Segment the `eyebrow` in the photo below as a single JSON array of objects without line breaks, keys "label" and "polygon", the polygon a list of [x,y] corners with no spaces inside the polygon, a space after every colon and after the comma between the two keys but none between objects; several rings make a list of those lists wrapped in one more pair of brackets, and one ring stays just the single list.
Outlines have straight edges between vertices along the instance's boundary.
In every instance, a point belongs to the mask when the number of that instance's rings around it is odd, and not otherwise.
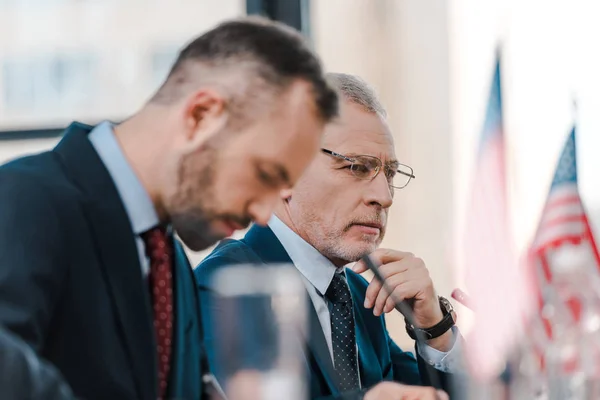
[{"label": "eyebrow", "polygon": [[[343,155],[346,157],[350,158],[354,158],[364,156],[371,157],[375,157],[377,156],[372,156],[367,154],[361,153],[344,153]],[[389,160],[384,163],[383,164],[389,167],[391,167],[398,168],[401,163],[396,159],[391,159],[393,160]],[[345,160],[337,158],[340,162],[346,161]],[[381,157],[378,157],[381,161]]]},{"label": "eyebrow", "polygon": [[291,186],[290,176],[288,170],[281,164],[273,162],[261,161],[255,161],[255,166],[260,173],[266,173],[269,177],[270,183],[274,185],[285,184]]},{"label": "eyebrow", "polygon": [[399,161],[394,159],[395,160],[390,160],[385,163],[386,166],[396,168],[396,169],[400,166],[400,162]]},{"label": "eyebrow", "polygon": [[280,181],[291,186],[290,176],[288,171],[283,165],[279,164],[274,164],[273,166],[275,169],[279,177]]}]

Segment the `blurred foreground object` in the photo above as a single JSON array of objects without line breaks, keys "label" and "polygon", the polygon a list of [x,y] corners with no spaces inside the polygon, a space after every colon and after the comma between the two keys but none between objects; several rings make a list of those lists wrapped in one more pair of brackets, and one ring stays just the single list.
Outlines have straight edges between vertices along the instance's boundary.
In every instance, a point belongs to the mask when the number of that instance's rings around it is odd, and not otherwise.
[{"label": "blurred foreground object", "polygon": [[292,266],[282,265],[257,266],[252,265],[235,265],[217,270],[213,276],[211,288],[214,294],[210,299],[210,315],[205,316],[205,330],[212,330],[210,336],[220,340],[206,344],[212,347],[215,360],[210,360],[213,371],[229,400],[265,400],[285,398],[289,400],[305,400],[307,396],[306,383],[307,379],[302,343],[307,334],[307,308],[309,304],[304,286],[299,274]]},{"label": "blurred foreground object", "polygon": [[501,76],[500,72],[501,64],[498,55],[489,99],[485,122],[481,136],[465,234],[463,244],[467,289],[472,301],[472,306],[475,313],[475,324],[471,334],[467,341],[467,357],[471,373],[478,379],[488,379],[498,375],[502,370],[507,353],[517,337],[530,302],[527,296],[527,283],[524,271],[519,269],[511,239],[506,197],[506,172],[504,136],[502,118]]}]

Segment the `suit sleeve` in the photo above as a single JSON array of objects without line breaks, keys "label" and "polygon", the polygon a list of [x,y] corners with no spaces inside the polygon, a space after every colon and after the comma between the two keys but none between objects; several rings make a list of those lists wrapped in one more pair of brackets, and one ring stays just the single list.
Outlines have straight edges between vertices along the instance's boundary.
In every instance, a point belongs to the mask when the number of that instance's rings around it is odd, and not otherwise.
[{"label": "suit sleeve", "polygon": [[[393,380],[397,382],[409,385],[435,386],[444,390],[450,394],[452,375],[438,370],[429,364],[428,365],[416,349],[417,358],[410,352],[403,351],[393,340],[388,333],[388,341],[393,371]],[[435,381],[432,382],[431,376]]]},{"label": "suit sleeve", "polygon": [[38,358],[37,356],[27,344],[9,332],[0,328],[0,383],[3,399],[35,399],[58,400],[76,399],[70,388],[59,373],[53,366]]},{"label": "suit sleeve", "polygon": [[65,259],[66,255],[62,232],[57,208],[43,188],[42,183],[26,175],[4,170],[0,172],[0,325],[13,332],[38,352],[43,348],[44,343],[55,307],[59,298],[67,267]]},{"label": "suit sleeve", "polygon": [[404,351],[396,344],[392,338],[388,336],[388,343],[392,366],[392,380],[403,384],[412,385],[421,385],[426,384],[420,372],[417,361],[412,353]]}]

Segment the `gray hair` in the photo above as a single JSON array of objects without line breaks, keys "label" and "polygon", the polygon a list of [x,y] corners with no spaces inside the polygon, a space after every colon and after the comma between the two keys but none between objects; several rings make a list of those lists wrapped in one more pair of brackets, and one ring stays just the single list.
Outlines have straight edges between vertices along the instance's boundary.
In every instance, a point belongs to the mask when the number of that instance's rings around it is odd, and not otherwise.
[{"label": "gray hair", "polygon": [[344,99],[361,107],[368,112],[380,114],[381,116],[386,117],[387,115],[386,111],[382,104],[379,100],[375,91],[365,80],[355,75],[340,73],[327,73],[326,78],[330,85],[336,89]]}]

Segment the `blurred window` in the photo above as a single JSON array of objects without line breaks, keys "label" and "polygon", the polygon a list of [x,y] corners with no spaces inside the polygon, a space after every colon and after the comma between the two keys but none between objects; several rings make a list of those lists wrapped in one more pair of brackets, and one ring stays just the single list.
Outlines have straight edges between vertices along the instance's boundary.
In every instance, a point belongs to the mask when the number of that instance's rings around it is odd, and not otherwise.
[{"label": "blurred window", "polygon": [[7,110],[23,111],[45,109],[58,109],[66,107],[80,107],[89,105],[95,91],[94,74],[95,76],[94,57],[84,53],[76,53],[74,54],[58,54],[45,57],[41,57],[5,60],[2,66],[2,76],[4,91],[4,104]]},{"label": "blurred window", "polygon": [[158,88],[167,76],[177,57],[179,50],[180,50],[178,46],[172,45],[174,46],[163,46],[155,49],[151,55],[151,80],[152,78],[151,87]]}]

